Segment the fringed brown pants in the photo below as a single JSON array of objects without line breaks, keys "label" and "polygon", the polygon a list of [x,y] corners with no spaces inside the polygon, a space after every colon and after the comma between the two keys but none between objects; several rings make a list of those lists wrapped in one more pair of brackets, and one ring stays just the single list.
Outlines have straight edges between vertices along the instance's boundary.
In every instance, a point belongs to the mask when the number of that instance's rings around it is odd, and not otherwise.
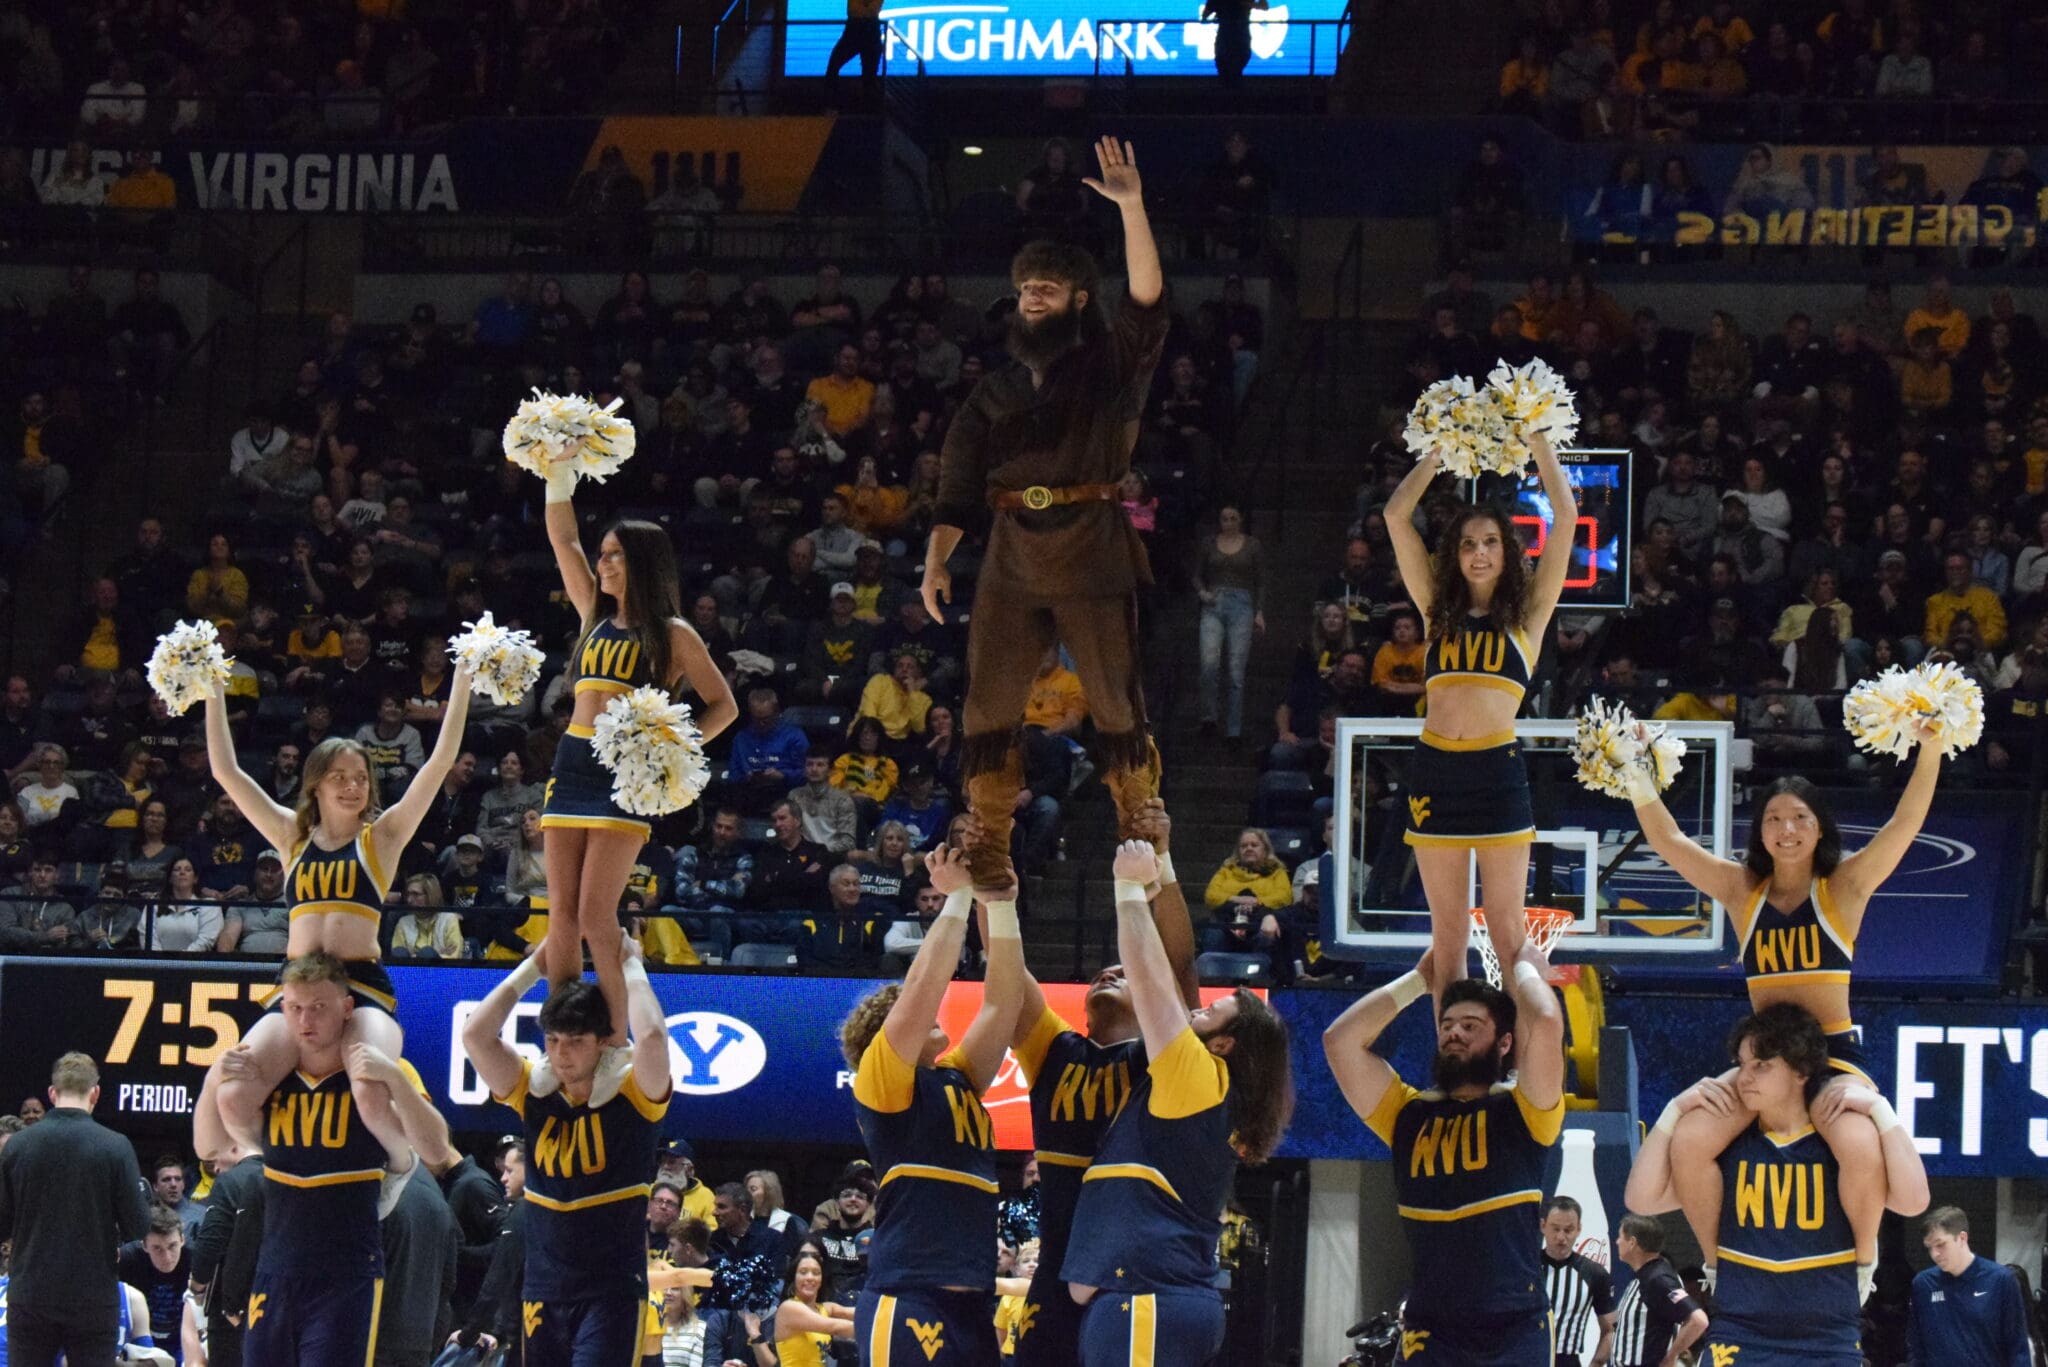
[{"label": "fringed brown pants", "polygon": [[1119,838],[1132,838],[1138,809],[1160,791],[1160,759],[1146,723],[1138,658],[1134,595],[1043,600],[984,586],[975,599],[968,644],[968,685],[961,771],[968,804],[984,828],[984,839],[970,857],[977,889],[999,889],[1017,882],[1009,852],[1017,798],[1023,789],[1023,767],[1018,742],[1022,716],[1044,652],[1057,641],[1071,654],[1096,726],[1096,764],[1117,806]]}]

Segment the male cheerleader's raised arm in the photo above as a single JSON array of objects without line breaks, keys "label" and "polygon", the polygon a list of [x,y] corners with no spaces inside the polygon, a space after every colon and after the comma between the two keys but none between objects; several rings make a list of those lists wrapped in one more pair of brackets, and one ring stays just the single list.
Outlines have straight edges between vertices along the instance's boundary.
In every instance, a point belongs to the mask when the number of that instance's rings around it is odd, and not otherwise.
[{"label": "male cheerleader's raised arm", "polygon": [[1572,484],[1546,434],[1531,431],[1526,440],[1533,453],[1541,486],[1552,511],[1552,531],[1539,555],[1523,627],[1532,642],[1541,642],[1570,572],[1578,509]]},{"label": "male cheerleader's raised arm", "polygon": [[203,1160],[222,1166],[239,1147],[227,1128],[220,1114],[217,1093],[221,1070],[210,1067],[207,1071],[193,1113],[194,1152]]},{"label": "male cheerleader's raised arm", "polygon": [[1120,845],[1113,863],[1119,950],[1130,994],[1149,1058],[1158,1060],[1176,1039],[1190,1028],[1189,1012],[1154,919],[1145,890],[1159,878],[1158,859],[1151,844],[1136,839]]},{"label": "male cheerleader's raised arm", "polygon": [[1390,495],[1382,511],[1404,587],[1412,603],[1426,622],[1433,605],[1431,559],[1429,551],[1413,524],[1413,514],[1441,469],[1434,458],[1425,457],[1415,463]]},{"label": "male cheerleader's raised arm", "polygon": [[718,668],[698,633],[687,623],[673,620],[670,624],[670,658],[679,664],[682,677],[697,695],[701,709],[695,718],[706,745],[726,730],[738,719],[739,711],[728,680]]},{"label": "male cheerleader's raised arm", "polygon": [[1925,1212],[1932,1198],[1924,1165],[1910,1132],[1906,1131],[1887,1099],[1874,1089],[1857,1083],[1837,1084],[1823,1094],[1833,1113],[1848,1111],[1866,1114],[1878,1130],[1887,1183],[1886,1208],[1907,1218]]},{"label": "male cheerleader's raised arm", "polygon": [[1132,303],[1149,309],[1163,296],[1164,282],[1160,258],[1143,199],[1143,193],[1132,144],[1107,136],[1100,138],[1096,147],[1100,176],[1083,178],[1082,183],[1119,206],[1124,231],[1128,297]]},{"label": "male cheerleader's raised arm", "polygon": [[1032,1007],[1031,1023],[1035,1025],[1043,1008],[1043,993],[1026,969],[1014,890],[1001,895],[983,898],[987,967],[982,1005],[960,1044],[977,1091],[985,1090],[993,1081],[1018,1029],[1023,1028],[1022,1011]]},{"label": "male cheerleader's raised arm", "polygon": [[1847,929],[1853,935],[1858,928],[1869,897],[1894,872],[1923,827],[1935,793],[1942,758],[1940,747],[1930,741],[1924,729],[1917,748],[1912,772],[1891,817],[1867,844],[1844,858],[1830,878],[1835,902],[1845,917],[1854,917]]},{"label": "male cheerleader's raised arm", "polygon": [[462,1041],[465,1054],[495,1098],[508,1097],[520,1084],[524,1066],[520,1055],[502,1037],[501,1031],[519,1002],[543,976],[538,955],[529,955],[489,992],[463,1026]]},{"label": "male cheerleader's raised arm", "polygon": [[627,1011],[631,1042],[634,1080],[642,1096],[660,1102],[671,1094],[672,1078],[668,1031],[664,1012],[647,976],[641,943],[630,935],[622,935],[620,951],[622,975],[625,983]]},{"label": "male cheerleader's raised arm", "polygon": [[1322,1034],[1326,1059],[1344,1097],[1361,1119],[1373,1116],[1390,1087],[1399,1080],[1391,1064],[1372,1048],[1385,1030],[1408,1005],[1431,994],[1434,952],[1426,950],[1416,968],[1366,994],[1344,1011]]},{"label": "male cheerleader's raised arm", "polygon": [[204,707],[204,722],[210,773],[256,831],[286,859],[296,839],[296,813],[274,801],[262,787],[241,769],[228,723],[226,702],[222,686],[216,684]]},{"label": "male cheerleader's raised arm", "polygon": [[346,1050],[346,1064],[352,1081],[382,1084],[391,1096],[391,1109],[412,1152],[437,1160],[450,1151],[448,1126],[438,1109],[414,1084],[414,1078],[389,1055],[371,1045],[357,1043]]},{"label": "male cheerleader's raised arm", "polygon": [[444,781],[463,749],[463,736],[472,693],[473,674],[468,668],[456,667],[449,685],[449,695],[434,748],[399,800],[379,816],[370,833],[373,851],[381,868],[396,868],[401,855],[435,801],[440,797]]},{"label": "male cheerleader's raised arm", "polygon": [[944,907],[924,936],[898,996],[884,1020],[883,1035],[898,1058],[915,1062],[922,1054],[959,961],[972,902],[971,877],[964,852],[944,845],[927,855],[926,865],[932,885],[947,895]]},{"label": "male cheerleader's raised arm", "polygon": [[598,594],[597,581],[581,543],[580,532],[572,501],[577,479],[572,462],[565,460],[555,464],[546,478],[544,522],[551,547],[554,553],[566,596],[586,627],[596,611]]},{"label": "male cheerleader's raised arm", "polygon": [[1153,919],[1185,1005],[1192,1011],[1201,1005],[1199,977],[1195,969],[1197,947],[1189,907],[1169,853],[1171,819],[1161,798],[1148,799],[1138,812],[1137,823],[1140,835],[1151,843],[1158,856],[1159,873],[1156,889],[1147,888],[1152,900]]},{"label": "male cheerleader's raised arm", "polygon": [[1511,970],[1511,992],[1516,1004],[1515,1046],[1516,1088],[1530,1105],[1542,1111],[1556,1105],[1562,1097],[1565,1066],[1563,1046],[1564,1030],[1563,1014],[1556,994],[1548,980],[1549,962],[1532,943],[1524,941]]}]

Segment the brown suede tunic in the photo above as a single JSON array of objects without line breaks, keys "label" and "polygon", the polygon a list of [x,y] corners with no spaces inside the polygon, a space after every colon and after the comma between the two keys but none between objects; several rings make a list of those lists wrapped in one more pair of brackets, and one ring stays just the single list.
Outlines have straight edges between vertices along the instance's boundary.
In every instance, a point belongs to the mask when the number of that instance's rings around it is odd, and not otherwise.
[{"label": "brown suede tunic", "polygon": [[[1164,344],[1169,318],[1164,297],[1148,308],[1123,299],[1107,329],[1056,360],[1035,389],[1028,368],[1016,362],[981,379],[954,419],[943,450],[937,522],[970,531],[988,514],[990,497],[998,492],[1119,482],[1129,468],[1135,430]],[[1151,578],[1142,545],[1117,500],[1044,509],[995,512],[976,592],[992,590],[1043,599],[1124,595]]]}]

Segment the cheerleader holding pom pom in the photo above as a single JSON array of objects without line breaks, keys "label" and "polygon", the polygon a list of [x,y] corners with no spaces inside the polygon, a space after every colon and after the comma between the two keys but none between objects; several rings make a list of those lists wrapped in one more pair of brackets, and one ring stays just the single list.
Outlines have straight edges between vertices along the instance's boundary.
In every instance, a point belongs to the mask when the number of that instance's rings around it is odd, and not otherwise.
[{"label": "cheerleader holding pom pom", "polygon": [[[514,422],[504,436],[507,458],[531,470],[527,457],[537,449],[546,453],[538,469],[546,481],[545,523],[566,594],[583,624],[570,661],[574,703],[572,721],[558,747],[542,815],[548,906],[548,935],[540,950],[542,970],[552,985],[580,976],[586,943],[614,1023],[627,1021],[617,911],[636,856],[652,832],[647,816],[675,808],[637,802],[630,809],[617,799],[614,774],[600,759],[597,746],[600,718],[627,698],[652,696],[657,709],[671,704],[670,694],[685,681],[701,703],[695,741],[700,766],[702,745],[728,728],[739,716],[730,688],[696,631],[682,618],[679,575],[667,530],[651,522],[621,519],[603,532],[594,569],[581,544],[572,499],[578,477],[604,478],[631,452],[630,427],[622,436],[599,421],[610,410],[550,408],[548,396],[538,397],[546,421]],[[645,703],[622,703],[635,717],[648,714]],[[689,785],[679,782],[663,790],[678,797]]]},{"label": "cheerleader holding pom pom", "polygon": [[1407,440],[1420,458],[1386,503],[1385,516],[1405,589],[1425,618],[1425,727],[1408,770],[1406,841],[1414,850],[1430,912],[1437,990],[1466,975],[1470,928],[1467,900],[1467,858],[1476,854],[1487,929],[1501,964],[1513,963],[1526,936],[1525,893],[1534,824],[1527,772],[1513,725],[1571,565],[1573,536],[1551,535],[1531,571],[1510,515],[1498,506],[1472,505],[1449,523],[1433,557],[1413,525],[1414,511],[1438,473],[1521,472],[1521,449],[1532,455],[1557,528],[1576,526],[1577,500],[1552,443],[1575,434],[1569,390],[1531,369],[1506,393],[1499,372],[1479,391],[1461,377],[1432,387],[1412,415]]},{"label": "cheerleader holding pom pom", "polygon": [[[219,679],[211,680],[205,711],[206,742],[212,775],[258,834],[283,857],[289,925],[286,959],[324,951],[347,964],[352,1006],[344,1038],[347,1045],[365,1044],[396,1060],[403,1048],[391,979],[382,964],[378,936],[392,874],[460,753],[472,682],[470,670],[458,666],[451,683],[449,703],[434,749],[394,806],[380,811],[377,782],[364,747],[352,739],[329,737],[305,756],[296,810],[279,805],[238,764]],[[227,1139],[254,1153],[262,1151],[260,1115],[267,1098],[298,1064],[298,1046],[281,1010],[271,1010],[215,1064],[219,1114]],[[359,1080],[352,1088],[359,1111],[388,1114],[392,1102],[383,1084]],[[205,1157],[218,1159],[223,1137],[208,1129]]]}]

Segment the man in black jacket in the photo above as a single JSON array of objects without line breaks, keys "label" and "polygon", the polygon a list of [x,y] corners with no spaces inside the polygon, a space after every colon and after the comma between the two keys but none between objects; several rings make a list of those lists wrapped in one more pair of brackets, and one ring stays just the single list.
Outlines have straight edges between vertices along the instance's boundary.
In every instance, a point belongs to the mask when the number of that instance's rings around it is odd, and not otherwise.
[{"label": "man in black jacket", "polygon": [[453,1298],[454,1315],[458,1321],[465,1319],[486,1275],[509,1214],[510,1202],[495,1178],[481,1168],[471,1156],[460,1154],[450,1146],[443,1153],[425,1158],[434,1174],[460,1233],[456,1285]]},{"label": "man in black jacket", "polygon": [[23,1367],[49,1367],[61,1351],[73,1363],[110,1363],[117,1352],[116,1251],[121,1244],[142,1238],[148,1227],[146,1189],[131,1144],[90,1118],[100,1093],[97,1067],[88,1055],[72,1051],[56,1060],[49,1090],[50,1108],[42,1121],[12,1138],[0,1154],[0,1238],[13,1241],[7,1331],[8,1360]]},{"label": "man in black jacket", "polygon": [[236,1149],[231,1156],[231,1165],[218,1168],[204,1217],[192,1243],[191,1291],[206,1311],[210,1367],[242,1367],[243,1319],[262,1236],[265,1183],[262,1162]]},{"label": "man in black jacket", "polygon": [[426,1367],[456,1323],[450,1301],[455,1293],[462,1234],[438,1184],[415,1168],[381,1226],[386,1270],[373,1362],[376,1367]]}]

